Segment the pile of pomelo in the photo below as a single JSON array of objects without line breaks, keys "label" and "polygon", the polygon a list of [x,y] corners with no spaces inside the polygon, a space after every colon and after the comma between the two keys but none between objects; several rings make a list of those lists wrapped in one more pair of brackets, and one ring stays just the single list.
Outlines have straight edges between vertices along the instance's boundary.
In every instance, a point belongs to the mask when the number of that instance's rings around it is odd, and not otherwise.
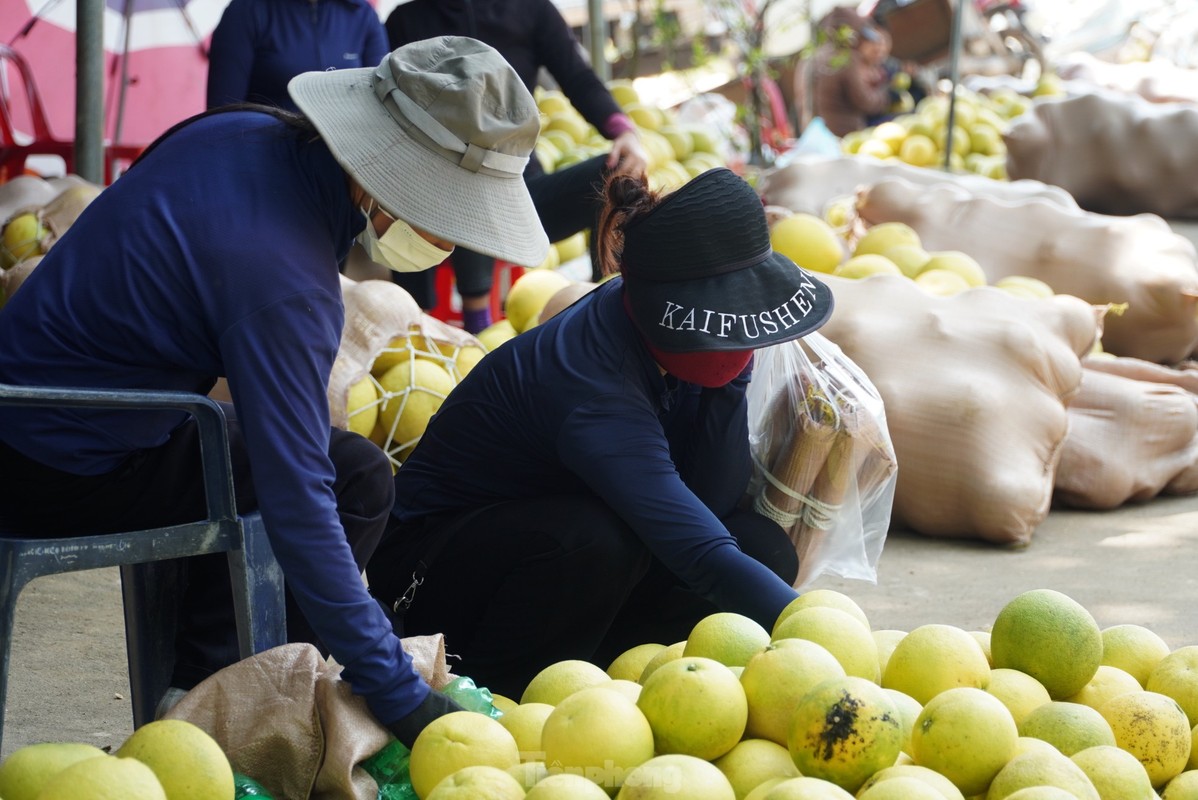
[{"label": "pile of pomelo", "polygon": [[716,613],[699,622],[684,642],[640,644],[604,667],[583,661],[561,661],[548,666],[531,681],[519,699],[494,697],[498,718],[465,710],[437,719],[416,739],[411,756],[412,785],[421,800],[528,798],[532,800],[675,800],[966,800],[1188,800],[1198,795],[1198,645],[1173,649],[1142,625],[1119,625],[1102,630],[1083,606],[1055,590],[1033,590],[1017,596],[1001,609],[988,633],[932,623],[910,631],[872,630],[865,614],[851,598],[830,589],[806,592],[783,610],[771,632],[738,613]]},{"label": "pile of pomelo", "polygon": [[79,743],[37,743],[18,748],[0,764],[0,796],[7,800],[232,800],[235,792],[234,775],[229,761],[218,743],[197,725],[181,720],[160,720],[145,724],[132,734],[113,755],[91,745]]}]

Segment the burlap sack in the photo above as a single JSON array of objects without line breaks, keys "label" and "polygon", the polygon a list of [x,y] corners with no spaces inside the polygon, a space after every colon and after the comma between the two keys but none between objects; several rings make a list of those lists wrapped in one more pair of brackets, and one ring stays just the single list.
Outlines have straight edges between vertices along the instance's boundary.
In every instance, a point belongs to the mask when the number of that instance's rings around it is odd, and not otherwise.
[{"label": "burlap sack", "polygon": [[1113,354],[1163,363],[1176,363],[1188,357],[1198,345],[1198,256],[1192,243],[1155,216],[1111,217],[1034,198],[1004,200],[977,195],[950,184],[927,186],[892,178],[876,183],[860,192],[855,209],[866,226],[898,220],[915,228],[927,250],[962,250],[978,260],[991,283],[1009,275],[1023,275],[1041,279],[1059,293],[1073,295],[1094,304],[1129,304],[1125,312],[1106,318],[1102,347]]},{"label": "burlap sack", "polygon": [[[276,800],[376,800],[378,789],[373,779],[357,765],[389,743],[391,735],[370,713],[364,702],[340,676],[340,667],[325,660],[311,644],[288,644],[269,650],[221,670],[195,687],[167,714],[167,718],[187,720],[208,732],[221,746],[236,771],[260,782]],[[408,637],[401,641],[421,676],[434,688],[443,688],[452,678],[446,665],[443,636]]]},{"label": "burlap sack", "polygon": [[883,161],[865,157],[847,156],[834,159],[800,159],[784,167],[765,172],[757,188],[765,204],[781,206],[794,212],[821,215],[830,203],[840,198],[853,195],[861,188],[885,179],[901,178],[922,186],[948,184],[961,187],[976,195],[1012,200],[1035,197],[1067,207],[1077,205],[1064,190],[1035,181],[996,181],[973,174],[954,174],[939,170],[916,167],[897,161]]},{"label": "burlap sack", "polygon": [[49,182],[59,190],[55,197],[39,211],[43,223],[49,232],[44,247],[47,249],[60,239],[86,208],[101,192],[104,187],[90,182],[76,175],[60,177]]},{"label": "burlap sack", "polygon": [[1055,65],[1058,76],[1068,82],[1077,82],[1091,86],[1139,96],[1150,102],[1179,102],[1198,103],[1198,70],[1183,68],[1167,60],[1159,59],[1143,62],[1115,63],[1100,59],[1087,52],[1081,51],[1064,55]]},{"label": "burlap sack", "polygon": [[1083,301],[1066,295],[1046,300],[1025,300],[986,286],[948,297],[930,295],[907,278],[882,275],[856,281],[823,275],[835,294],[836,310],[821,332],[862,368],[882,396],[898,466],[893,518],[895,524],[932,536],[982,539],[998,543],[1026,544],[1049,510],[1055,471],[1068,426],[1065,404],[1079,390],[1082,374],[1080,355],[1089,351],[1098,333],[1098,311]]},{"label": "burlap sack", "polygon": [[0,185],[0,229],[11,218],[24,211],[38,209],[51,201],[59,193],[55,185],[39,177],[28,175],[19,175]]},{"label": "burlap sack", "polygon": [[1081,390],[1068,407],[1070,424],[1055,482],[1055,500],[1059,505],[1088,509],[1111,509],[1130,502],[1143,502],[1162,494],[1184,494],[1198,491],[1198,393],[1198,374],[1193,370],[1173,370],[1133,359],[1109,358],[1086,358]]},{"label": "burlap sack", "polygon": [[1037,102],[1032,110],[1015,119],[1004,137],[1008,150],[1007,172],[1012,179],[1034,179],[1066,189],[1082,208],[1100,213],[1122,215],[1150,212],[1169,218],[1198,218],[1198,183],[1193,180],[1193,143],[1198,136],[1198,106],[1187,103],[1152,103],[1138,96],[1098,91],[1089,94]]}]

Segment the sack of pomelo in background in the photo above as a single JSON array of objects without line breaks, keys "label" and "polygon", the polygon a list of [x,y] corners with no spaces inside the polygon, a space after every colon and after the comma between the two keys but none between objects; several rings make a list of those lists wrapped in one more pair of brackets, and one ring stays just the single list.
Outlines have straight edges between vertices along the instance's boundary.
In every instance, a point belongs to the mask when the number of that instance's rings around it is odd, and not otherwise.
[{"label": "sack of pomelo in background", "polygon": [[1137,95],[1151,102],[1183,102],[1198,103],[1198,70],[1184,68],[1164,59],[1154,59],[1149,61],[1118,63],[1102,60],[1087,52],[1080,51],[1065,55],[1053,65],[1057,74],[1064,81],[1080,81],[1091,85],[1124,93]]},{"label": "sack of pomelo in background", "polygon": [[969,193],[951,184],[928,186],[891,178],[861,190],[854,209],[866,227],[886,222],[902,222],[914,228],[926,250],[960,250],[973,256],[983,268],[989,283],[1014,275],[1032,277],[1047,283],[1056,293],[1073,295],[1093,304],[1128,304],[1125,312],[1106,317],[1102,347],[1110,353],[1161,363],[1176,363],[1188,358],[1198,344],[1198,257],[1191,241],[1172,231],[1162,218],[1148,214],[1126,217],[1106,216],[1033,198],[1006,201]]},{"label": "sack of pomelo in background", "polygon": [[990,287],[972,288],[946,298],[930,294],[903,276],[879,275],[859,280],[821,276],[834,292],[837,310],[820,332],[840,347],[872,381],[884,401],[888,426],[899,465],[893,512],[895,522],[922,534],[1025,544],[1049,511],[1055,470],[1068,426],[1065,403],[1078,392],[1082,375],[1080,355],[1089,352],[1099,332],[1099,310],[1072,296],[1028,300]]},{"label": "sack of pomelo in background", "polygon": [[1099,357],[1084,359],[1084,374],[1080,392],[1071,400],[1068,410],[1070,426],[1056,475],[1054,499],[1061,505],[1089,509],[1112,509],[1129,502],[1144,502],[1160,494],[1187,494],[1198,490],[1198,385],[1198,369],[1172,369],[1136,359]]},{"label": "sack of pomelo in background", "polygon": [[1064,190],[1036,181],[997,181],[972,174],[957,174],[914,166],[902,162],[852,156],[831,159],[801,158],[784,167],[768,171],[761,177],[757,188],[765,204],[782,206],[794,212],[824,216],[833,201],[856,194],[859,189],[885,179],[902,178],[923,186],[937,185],[943,183],[959,186],[975,194],[1010,199],[1037,197],[1068,207],[1077,205]]},{"label": "sack of pomelo in background", "polygon": [[[393,737],[370,712],[365,703],[340,676],[341,667],[325,660],[313,645],[297,643],[279,646],[238,662],[215,673],[187,693],[165,717],[186,720],[205,730],[221,745],[235,772],[252,777],[277,798],[310,798],[314,800],[376,800],[378,789],[373,779],[359,764],[385,747]],[[401,641],[421,677],[437,690],[449,685],[454,677],[446,666],[443,636],[404,637]]]},{"label": "sack of pomelo in background", "polygon": [[396,468],[419,440],[431,418],[450,391],[486,353],[474,336],[425,314],[407,291],[389,281],[369,280],[358,282],[341,276],[346,315],[340,348],[332,369],[328,390],[332,425],[364,434],[382,448]]},{"label": "sack of pomelo in background", "polygon": [[896,458],[887,427],[883,400],[864,373],[834,344],[816,332],[801,339],[756,351],[752,379],[747,393],[750,437],[755,469],[748,491],[754,510],[780,524],[793,542],[799,557],[799,572],[794,588],[801,589],[823,573],[876,582],[876,566],[888,531],[896,479]]},{"label": "sack of pomelo in background", "polygon": [[0,262],[0,268],[8,269],[21,262],[45,254],[104,188],[75,175],[47,180],[23,175],[0,186]]},{"label": "sack of pomelo in background", "polygon": [[1035,179],[1066,189],[1083,209],[1109,214],[1123,215],[1150,212],[1170,218],[1198,218],[1198,188],[1191,176],[1192,143],[1198,136],[1198,107],[1188,103],[1153,103],[1135,95],[1100,91],[1075,97],[1037,101],[1032,110],[1015,119],[1004,137],[1008,148],[1007,170],[1012,179]]}]

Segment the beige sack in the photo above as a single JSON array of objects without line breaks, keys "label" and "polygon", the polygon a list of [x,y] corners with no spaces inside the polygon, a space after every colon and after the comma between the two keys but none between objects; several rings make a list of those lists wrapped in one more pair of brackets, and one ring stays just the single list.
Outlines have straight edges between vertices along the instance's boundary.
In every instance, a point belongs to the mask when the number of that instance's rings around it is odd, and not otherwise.
[{"label": "beige sack", "polygon": [[20,212],[39,208],[50,202],[59,193],[54,185],[42,178],[30,175],[19,175],[0,185],[0,228]]},{"label": "beige sack", "polygon": [[1162,363],[1176,363],[1188,357],[1198,345],[1198,255],[1189,239],[1173,232],[1161,218],[1149,214],[1132,217],[1104,216],[1031,197],[1011,202],[972,194],[954,185],[921,186],[901,179],[879,181],[861,192],[855,209],[866,226],[898,220],[915,228],[927,250],[962,250],[979,261],[991,283],[1013,274],[1042,279],[1058,293],[1073,295],[1094,304],[1129,304],[1123,315],[1109,315],[1106,321],[1102,347],[1111,353]]},{"label": "beige sack", "polygon": [[1089,53],[1082,51],[1065,55],[1055,66],[1058,76],[1067,81],[1077,81],[1091,86],[1139,96],[1151,102],[1181,102],[1198,103],[1198,70],[1183,68],[1167,60],[1157,59],[1145,62],[1116,63],[1100,59]]},{"label": "beige sack", "polygon": [[[352,693],[350,685],[340,678],[340,668],[322,658],[316,648],[308,644],[285,644],[224,668],[196,686],[167,714],[167,718],[187,720],[208,732],[222,747],[235,771],[259,781],[277,800],[375,800],[378,789],[373,779],[357,765],[390,743],[391,735],[371,714],[362,698]],[[453,679],[446,667],[443,636],[408,637],[401,641],[421,676],[434,688],[441,689]]]},{"label": "beige sack", "polygon": [[1152,103],[1140,97],[1100,91],[1075,97],[1036,102],[1032,110],[1015,119],[1004,137],[1008,150],[1007,172],[1012,179],[1034,179],[1063,188],[1071,194],[1082,208],[1101,213],[1123,215],[1149,212],[1170,218],[1198,218],[1198,183],[1193,180],[1193,143],[1198,137],[1198,106],[1180,103]]},{"label": "beige sack", "polygon": [[837,310],[821,331],[862,368],[881,394],[898,465],[893,521],[925,535],[982,539],[998,543],[1026,544],[1049,510],[1055,470],[1068,426],[1065,404],[1079,389],[1082,371],[1079,354],[1089,351],[1098,333],[1097,310],[1077,298],[1061,296],[1047,300],[1025,300],[987,286],[946,297],[929,295],[907,278],[882,275],[856,281],[821,275],[834,291]]},{"label": "beige sack", "polygon": [[[1055,481],[1055,499],[1060,505],[1089,509],[1112,509],[1130,502],[1143,502],[1162,494],[1185,494],[1198,491],[1198,396],[1173,381],[1159,382],[1128,377],[1111,371],[1126,361],[1129,375],[1143,375],[1140,363],[1133,359],[1086,359],[1081,391],[1068,408],[1070,427]],[[1193,383],[1193,375],[1181,376],[1178,381]],[[1105,361],[1101,370],[1089,367]]]},{"label": "beige sack", "polygon": [[1073,200],[1064,190],[1035,181],[997,181],[971,174],[951,174],[939,170],[916,167],[898,161],[882,161],[867,157],[848,156],[834,159],[801,159],[764,174],[757,188],[765,204],[782,206],[796,213],[807,213],[821,216],[830,203],[840,198],[853,195],[861,188],[882,180],[901,178],[922,186],[947,184],[960,187],[976,195],[1014,200],[1035,197],[1067,207],[1076,206]]}]

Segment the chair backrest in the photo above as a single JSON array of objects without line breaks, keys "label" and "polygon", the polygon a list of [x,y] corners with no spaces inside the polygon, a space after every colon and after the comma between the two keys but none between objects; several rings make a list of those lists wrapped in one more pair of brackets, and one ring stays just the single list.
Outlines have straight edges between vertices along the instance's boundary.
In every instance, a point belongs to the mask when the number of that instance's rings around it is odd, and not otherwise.
[{"label": "chair backrest", "polygon": [[[0,68],[6,68],[10,63],[19,75],[23,85],[33,130],[32,134],[35,141],[42,142],[56,141],[51,132],[44,104],[34,78],[31,66],[21,54],[8,45],[0,44]],[[16,139],[16,127],[7,94],[0,92],[0,136],[4,137],[0,143],[10,146],[20,144]]]}]

